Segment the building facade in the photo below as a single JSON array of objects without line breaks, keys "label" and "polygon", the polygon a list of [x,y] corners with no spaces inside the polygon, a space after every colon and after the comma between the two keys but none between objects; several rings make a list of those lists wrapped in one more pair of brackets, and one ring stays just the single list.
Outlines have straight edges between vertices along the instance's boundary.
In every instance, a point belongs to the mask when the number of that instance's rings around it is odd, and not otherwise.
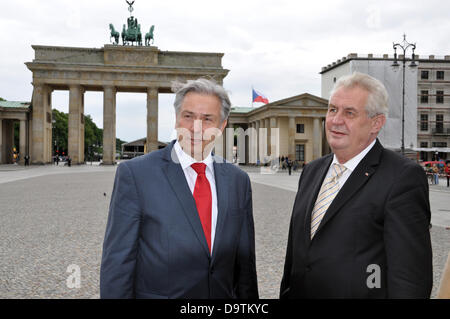
[{"label": "building facade", "polygon": [[[126,143],[123,143],[121,147],[122,154],[122,158],[124,159],[128,159],[143,155],[149,152],[147,150],[147,145],[146,138],[142,138],[137,140]],[[162,142],[158,141],[158,149],[161,149],[167,146],[167,143]]]},{"label": "building facade", "polygon": [[450,60],[450,56],[440,57],[430,56],[426,59],[422,58],[419,60],[418,75],[418,133],[417,137],[418,141],[418,149],[421,160],[436,160],[436,156],[440,159],[450,159]]},{"label": "building facade", "polygon": [[147,94],[147,129],[146,146],[149,151],[158,149],[158,95],[162,93],[171,93],[172,81],[184,81],[202,77],[211,78],[221,84],[229,70],[222,68],[223,53],[163,51],[153,46],[129,46],[107,45],[101,48],[82,48],[32,45],[35,55],[33,61],[25,63],[32,74],[33,93],[32,98],[30,155],[32,164],[41,164],[50,163],[52,156],[51,151],[52,129],[51,121],[52,99],[52,92],[56,90],[69,90],[68,154],[72,159],[73,164],[84,163],[84,95],[86,91],[96,91],[103,92],[103,164],[114,164],[116,149],[116,92],[139,92]]},{"label": "building facade", "polygon": [[[328,100],[310,94],[306,93],[276,101],[257,108],[241,107],[233,107],[228,120],[227,129],[232,128],[236,137],[238,163],[261,164],[266,163],[268,158],[289,157],[290,160],[297,160],[299,164],[307,163],[329,152],[324,133],[324,123],[328,107]],[[252,147],[256,152],[256,156],[252,155]],[[245,150],[243,146],[245,138]],[[225,142],[228,148],[230,144]],[[257,144],[256,148],[251,146]]]},{"label": "building facade", "polygon": [[[18,160],[18,163],[23,164],[25,155],[29,155],[29,136],[30,132],[29,127],[30,115],[30,102],[6,101],[0,101],[0,164],[11,164]],[[19,140],[15,142],[14,129],[15,123],[19,123]],[[14,155],[19,156],[16,159]]]},{"label": "building facade", "polygon": [[[450,159],[450,56],[438,57],[433,55],[427,56],[416,55],[416,61],[417,67],[409,67],[410,60],[407,61],[405,69],[405,93],[404,126],[405,150],[418,160],[426,161],[436,159]],[[329,94],[334,84],[339,77],[356,72],[366,73],[380,80],[385,85],[389,95],[389,113],[387,122],[380,134],[380,140],[385,147],[396,150],[400,150],[401,138],[402,96],[402,65],[398,68],[392,67],[393,57],[388,55],[376,56],[372,54],[364,55],[352,53],[322,68],[322,98],[329,98]],[[399,61],[404,58],[400,54]]]}]

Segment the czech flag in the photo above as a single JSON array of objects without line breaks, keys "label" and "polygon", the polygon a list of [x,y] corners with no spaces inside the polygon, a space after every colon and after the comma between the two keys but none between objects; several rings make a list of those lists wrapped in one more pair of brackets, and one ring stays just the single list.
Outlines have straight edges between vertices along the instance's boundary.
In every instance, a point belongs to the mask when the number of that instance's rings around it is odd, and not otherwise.
[{"label": "czech flag", "polygon": [[260,102],[268,105],[269,101],[264,95],[257,91],[252,88],[252,102]]}]

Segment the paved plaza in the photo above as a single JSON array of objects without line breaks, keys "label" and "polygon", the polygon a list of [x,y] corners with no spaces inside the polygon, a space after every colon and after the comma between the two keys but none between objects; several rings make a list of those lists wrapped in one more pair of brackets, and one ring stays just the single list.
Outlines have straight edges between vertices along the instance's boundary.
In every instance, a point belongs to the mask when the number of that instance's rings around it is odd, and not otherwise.
[{"label": "paved plaza", "polygon": [[[65,166],[40,166],[24,167],[13,165],[0,165],[0,298],[99,298],[99,275],[102,245],[116,166],[101,166],[95,165]],[[284,171],[273,174],[262,174],[257,168],[245,167],[252,180],[254,217],[255,221],[257,266],[260,298],[278,298],[279,288],[282,274],[289,222],[300,172],[295,172],[290,176]],[[430,195],[433,226],[431,230],[433,248],[434,282],[432,297],[436,296],[440,278],[450,247],[450,214],[450,189],[446,187],[446,182],[442,180],[440,185],[430,185]],[[68,288],[67,281],[71,265],[79,266],[80,273],[80,288]]]}]

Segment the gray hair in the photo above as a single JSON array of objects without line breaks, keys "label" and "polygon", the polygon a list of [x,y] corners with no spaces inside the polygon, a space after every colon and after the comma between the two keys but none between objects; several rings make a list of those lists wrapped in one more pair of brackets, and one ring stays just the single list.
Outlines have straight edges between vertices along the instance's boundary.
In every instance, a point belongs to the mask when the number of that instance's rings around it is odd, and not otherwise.
[{"label": "gray hair", "polygon": [[176,95],[175,99],[174,104],[176,115],[178,115],[185,96],[187,93],[192,92],[208,95],[213,95],[218,97],[220,101],[221,105],[221,116],[222,122],[228,118],[231,108],[231,103],[228,94],[222,86],[218,84],[214,81],[203,78],[200,78],[196,80],[188,80],[185,84],[177,81],[172,82],[172,90]]},{"label": "gray hair", "polygon": [[354,72],[353,74],[344,76],[338,79],[330,94],[330,99],[337,90],[341,88],[349,88],[359,87],[366,90],[369,94],[367,99],[367,103],[365,107],[368,117],[372,118],[377,115],[384,114],[387,118],[388,112],[388,94],[384,85],[378,80],[366,74],[358,72]]}]

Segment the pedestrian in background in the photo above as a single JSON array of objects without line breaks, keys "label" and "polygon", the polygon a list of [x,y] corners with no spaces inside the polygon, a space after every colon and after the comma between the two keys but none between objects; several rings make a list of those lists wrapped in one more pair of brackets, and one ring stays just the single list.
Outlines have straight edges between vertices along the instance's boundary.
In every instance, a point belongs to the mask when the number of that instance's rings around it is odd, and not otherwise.
[{"label": "pedestrian in background", "polygon": [[450,170],[448,165],[444,167],[446,168],[444,169],[447,181],[447,187],[450,187]]},{"label": "pedestrian in background", "polygon": [[433,165],[433,172],[434,184],[439,185],[439,169],[436,164],[434,167]]}]

